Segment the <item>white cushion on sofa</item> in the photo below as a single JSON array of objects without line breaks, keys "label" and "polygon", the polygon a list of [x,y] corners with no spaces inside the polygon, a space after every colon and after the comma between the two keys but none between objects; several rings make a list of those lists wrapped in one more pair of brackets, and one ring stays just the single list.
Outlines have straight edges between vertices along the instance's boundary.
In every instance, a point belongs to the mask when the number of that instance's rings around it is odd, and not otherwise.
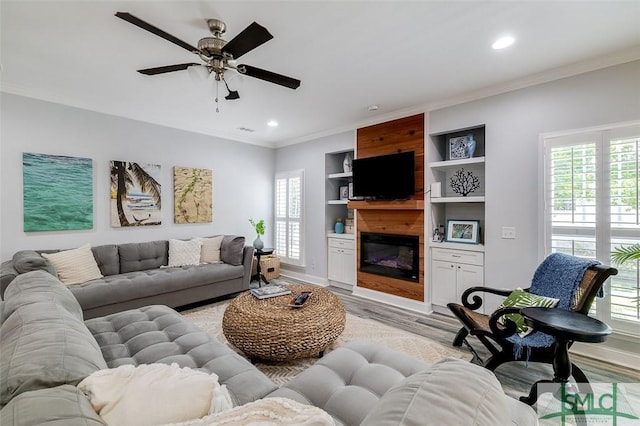
[{"label": "white cushion on sofa", "polygon": [[335,422],[329,414],[322,409],[295,401],[291,399],[278,397],[274,398],[270,397],[254,401],[234,408],[230,410],[185,422],[171,424],[166,426],[211,426],[215,425],[256,426],[282,426],[287,425],[294,426],[334,426]]},{"label": "white cushion on sofa", "polygon": [[221,263],[221,246],[224,236],[225,235],[213,237],[207,238],[196,238],[202,242],[201,254],[200,263]]},{"label": "white cushion on sofa", "polygon": [[94,279],[102,278],[102,275],[88,243],[78,248],[54,253],[42,253],[42,256],[48,260],[52,264],[55,269],[59,279],[66,285],[79,284]]},{"label": "white cushion on sofa", "polygon": [[202,242],[198,239],[194,239],[187,241],[173,239],[169,239],[168,267],[175,267],[193,265],[198,265],[200,262]]},{"label": "white cushion on sofa", "polygon": [[187,368],[180,368],[177,363],[170,364],[157,364],[125,365],[112,369],[100,370],[88,376],[78,386],[88,397],[93,407],[103,420],[111,425],[131,425],[142,426],[184,421],[231,409],[233,404],[225,386],[219,386],[217,375]]}]

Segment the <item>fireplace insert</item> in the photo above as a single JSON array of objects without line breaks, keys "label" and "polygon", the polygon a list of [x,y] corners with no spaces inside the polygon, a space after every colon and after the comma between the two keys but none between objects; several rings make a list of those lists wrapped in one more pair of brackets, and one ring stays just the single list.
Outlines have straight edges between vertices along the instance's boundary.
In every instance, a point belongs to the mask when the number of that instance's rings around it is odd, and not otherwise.
[{"label": "fireplace insert", "polygon": [[360,232],[360,271],[415,282],[419,282],[419,237],[414,236]]}]

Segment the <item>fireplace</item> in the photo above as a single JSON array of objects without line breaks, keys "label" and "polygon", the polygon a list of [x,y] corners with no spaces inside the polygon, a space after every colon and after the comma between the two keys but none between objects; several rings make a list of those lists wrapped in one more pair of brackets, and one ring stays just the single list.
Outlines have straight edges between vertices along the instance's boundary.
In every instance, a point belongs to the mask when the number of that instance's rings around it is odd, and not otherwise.
[{"label": "fireplace", "polygon": [[419,282],[419,236],[414,236],[360,232],[360,271],[415,282]]}]

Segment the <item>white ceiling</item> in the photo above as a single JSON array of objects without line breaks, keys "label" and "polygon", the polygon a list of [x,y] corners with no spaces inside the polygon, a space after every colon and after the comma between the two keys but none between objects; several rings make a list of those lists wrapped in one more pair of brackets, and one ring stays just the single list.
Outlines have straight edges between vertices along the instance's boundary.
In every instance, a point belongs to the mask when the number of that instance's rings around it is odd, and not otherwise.
[{"label": "white ceiling", "polygon": [[[341,130],[351,129],[409,111],[432,107],[574,73],[640,58],[640,1],[386,1],[148,1],[64,1],[1,0],[1,91],[265,146],[281,146]],[[193,45],[201,38],[209,35],[205,18],[219,18],[227,23],[227,41],[255,20],[268,29],[275,38],[243,56],[240,62],[301,79],[301,87],[295,91],[245,76],[232,77],[228,83],[241,94],[241,100],[226,102],[224,85],[220,89],[220,113],[215,113],[213,82],[198,81],[187,71],[151,76],[138,74],[137,69],[187,62],[200,62],[197,56],[114,16],[117,11],[129,12]],[[489,45],[502,34],[511,34],[518,40],[512,47],[496,52]],[[276,129],[266,126],[272,118],[281,124]],[[368,112],[368,105],[379,104],[378,111]],[[252,134],[240,130],[240,126],[256,130]]]}]

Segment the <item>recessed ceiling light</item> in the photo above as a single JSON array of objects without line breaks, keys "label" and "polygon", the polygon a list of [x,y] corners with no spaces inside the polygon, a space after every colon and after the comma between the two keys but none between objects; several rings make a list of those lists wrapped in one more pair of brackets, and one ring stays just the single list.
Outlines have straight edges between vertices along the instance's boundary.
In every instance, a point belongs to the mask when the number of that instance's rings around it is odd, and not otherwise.
[{"label": "recessed ceiling light", "polygon": [[273,120],[272,120],[267,123],[267,125],[270,127],[276,127],[280,124],[277,121]]},{"label": "recessed ceiling light", "polygon": [[514,38],[510,36],[505,36],[498,39],[492,44],[492,48],[495,49],[502,49],[510,46],[515,42],[515,38]]},{"label": "recessed ceiling light", "polygon": [[368,111],[375,111],[379,109],[379,106],[374,104],[375,105],[371,105],[367,107]]}]

